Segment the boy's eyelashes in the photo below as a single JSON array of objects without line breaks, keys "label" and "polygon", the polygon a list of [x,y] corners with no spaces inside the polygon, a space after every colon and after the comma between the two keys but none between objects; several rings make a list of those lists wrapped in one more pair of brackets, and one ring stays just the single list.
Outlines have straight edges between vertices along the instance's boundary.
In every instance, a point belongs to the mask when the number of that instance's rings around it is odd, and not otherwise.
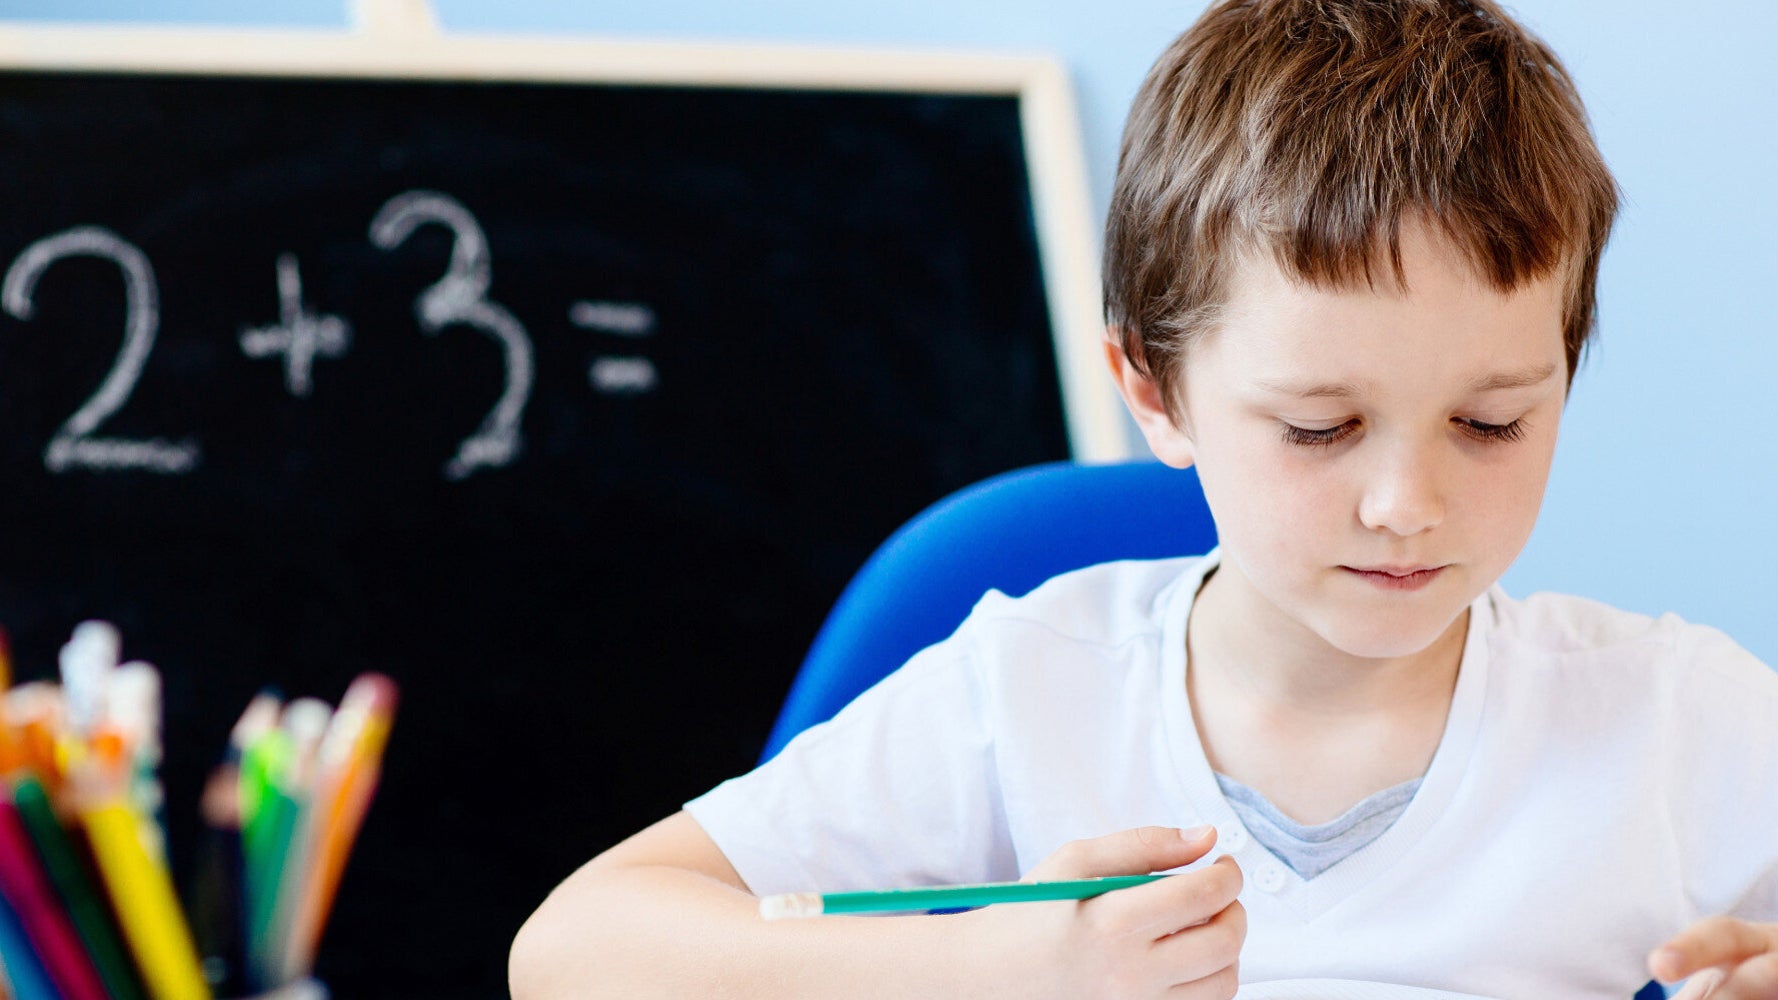
[{"label": "boy's eyelashes", "polygon": [[1466,418],[1458,418],[1457,422],[1465,427],[1468,432],[1486,441],[1509,442],[1520,440],[1526,434],[1523,418],[1513,420],[1505,424],[1491,424]]},{"label": "boy's eyelashes", "polygon": [[1285,422],[1280,423],[1285,442],[1294,445],[1312,447],[1323,447],[1330,446],[1344,440],[1357,431],[1359,421],[1349,420],[1336,426],[1323,429],[1312,429],[1304,428]]},{"label": "boy's eyelashes", "polygon": [[[1322,429],[1303,428],[1286,422],[1280,422],[1285,443],[1307,447],[1327,447],[1345,440],[1360,429],[1361,422],[1355,418],[1333,427]],[[1492,424],[1470,418],[1453,418],[1453,422],[1468,434],[1482,441],[1506,443],[1520,440],[1525,434],[1524,419],[1520,418],[1504,424]]]}]

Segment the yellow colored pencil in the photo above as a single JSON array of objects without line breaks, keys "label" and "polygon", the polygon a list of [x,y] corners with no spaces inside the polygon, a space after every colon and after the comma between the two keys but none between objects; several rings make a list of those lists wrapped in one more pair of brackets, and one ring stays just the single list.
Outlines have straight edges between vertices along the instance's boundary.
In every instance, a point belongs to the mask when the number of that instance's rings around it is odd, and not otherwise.
[{"label": "yellow colored pencil", "polygon": [[150,996],[157,1000],[210,1000],[211,992],[200,967],[193,939],[166,868],[149,854],[142,840],[142,820],[119,794],[80,811],[96,861],[123,931]]}]

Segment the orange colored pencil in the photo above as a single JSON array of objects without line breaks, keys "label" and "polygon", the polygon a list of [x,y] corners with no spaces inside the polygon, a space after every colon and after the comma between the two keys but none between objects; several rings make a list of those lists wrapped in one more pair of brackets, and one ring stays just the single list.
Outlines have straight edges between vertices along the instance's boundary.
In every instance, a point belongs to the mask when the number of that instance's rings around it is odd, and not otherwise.
[{"label": "orange colored pencil", "polygon": [[63,711],[60,693],[55,686],[46,682],[35,681],[22,684],[4,694],[4,713],[8,724],[13,727],[26,766],[36,773],[50,792],[53,800],[59,800],[64,778],[63,769],[58,757],[58,746],[63,740]]},{"label": "orange colored pencil", "polygon": [[308,870],[291,925],[284,969],[286,981],[308,975],[350,851],[375,792],[397,698],[396,684],[381,674],[364,674],[353,681],[342,699],[322,748],[312,823],[304,835],[309,839]]}]

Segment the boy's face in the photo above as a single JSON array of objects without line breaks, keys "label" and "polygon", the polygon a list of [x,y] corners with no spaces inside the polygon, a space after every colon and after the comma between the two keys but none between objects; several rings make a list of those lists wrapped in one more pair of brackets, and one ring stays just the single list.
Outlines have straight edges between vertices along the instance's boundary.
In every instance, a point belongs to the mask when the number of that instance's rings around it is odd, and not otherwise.
[{"label": "boy's face", "polygon": [[1353,657],[1401,657],[1425,650],[1511,565],[1530,534],[1544,494],[1566,390],[1561,277],[1552,276],[1503,295],[1479,278],[1459,254],[1418,224],[1403,224],[1404,290],[1386,277],[1373,289],[1322,290],[1287,279],[1266,254],[1250,254],[1233,270],[1222,323],[1190,348],[1183,380],[1182,424],[1173,425],[1150,384],[1113,356],[1126,399],[1158,458],[1178,466],[1195,463],[1222,541],[1225,571],[1250,625],[1288,641],[1321,641]]}]

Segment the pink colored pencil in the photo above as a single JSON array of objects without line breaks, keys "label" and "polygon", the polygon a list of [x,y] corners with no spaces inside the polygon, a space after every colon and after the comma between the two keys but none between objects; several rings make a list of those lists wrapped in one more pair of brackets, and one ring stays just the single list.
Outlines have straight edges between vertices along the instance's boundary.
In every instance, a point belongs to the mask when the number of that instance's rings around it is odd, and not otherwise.
[{"label": "pink colored pencil", "polygon": [[0,803],[0,890],[16,912],[48,976],[64,1000],[108,1000],[104,985],[37,859],[36,852],[9,789]]}]

